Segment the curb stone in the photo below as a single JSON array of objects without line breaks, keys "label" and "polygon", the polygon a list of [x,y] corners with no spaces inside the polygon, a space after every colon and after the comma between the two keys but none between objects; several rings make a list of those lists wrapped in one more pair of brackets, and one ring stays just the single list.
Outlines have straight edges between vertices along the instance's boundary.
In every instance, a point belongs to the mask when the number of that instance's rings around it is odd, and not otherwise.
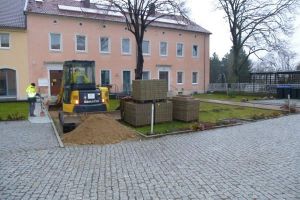
[{"label": "curb stone", "polygon": [[191,133],[198,132],[207,131],[220,128],[225,128],[234,126],[238,126],[243,124],[245,123],[237,123],[233,124],[227,125],[222,125],[209,128],[210,129],[198,130],[194,131],[190,129],[188,130],[178,131],[162,134],[150,135],[146,135],[138,131],[134,131],[138,134],[146,138],[156,138],[170,135],[174,135],[186,133]]},{"label": "curb stone", "polygon": [[54,131],[56,137],[60,147],[63,148],[65,147],[62,141],[61,140],[60,136],[59,136],[58,132],[54,123],[54,121],[50,115],[47,109],[45,109],[46,112],[48,116],[51,120],[50,119],[52,127]]}]

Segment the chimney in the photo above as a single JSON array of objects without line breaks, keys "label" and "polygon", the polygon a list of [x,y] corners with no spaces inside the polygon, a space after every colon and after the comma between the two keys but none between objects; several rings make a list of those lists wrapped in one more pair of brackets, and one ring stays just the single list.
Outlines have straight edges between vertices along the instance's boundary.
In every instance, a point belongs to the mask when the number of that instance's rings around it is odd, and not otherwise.
[{"label": "chimney", "polygon": [[89,8],[90,6],[90,0],[84,0],[83,5],[84,3],[84,7]]}]

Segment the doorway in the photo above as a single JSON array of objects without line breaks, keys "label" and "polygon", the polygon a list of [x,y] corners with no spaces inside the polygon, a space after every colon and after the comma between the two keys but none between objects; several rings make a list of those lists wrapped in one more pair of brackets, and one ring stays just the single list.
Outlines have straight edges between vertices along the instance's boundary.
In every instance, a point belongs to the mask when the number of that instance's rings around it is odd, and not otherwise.
[{"label": "doorway", "polygon": [[57,96],[59,94],[61,86],[62,81],[63,71],[61,70],[50,70],[50,95],[53,96]]},{"label": "doorway", "polygon": [[166,80],[167,81],[168,89],[169,90],[170,90],[169,85],[169,71],[159,71],[159,80]]},{"label": "doorway", "polygon": [[131,72],[129,71],[123,71],[123,92],[127,93],[128,95],[131,91]]}]

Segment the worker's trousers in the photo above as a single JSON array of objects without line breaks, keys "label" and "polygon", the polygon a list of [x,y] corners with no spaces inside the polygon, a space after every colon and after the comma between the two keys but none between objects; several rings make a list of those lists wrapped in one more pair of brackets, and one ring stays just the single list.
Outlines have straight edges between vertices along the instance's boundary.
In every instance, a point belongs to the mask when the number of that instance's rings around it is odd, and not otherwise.
[{"label": "worker's trousers", "polygon": [[29,106],[30,116],[34,116],[35,104],[35,102],[29,102]]},{"label": "worker's trousers", "polygon": [[29,106],[29,108],[30,116],[34,116],[35,105],[36,99],[34,98],[28,98]]}]

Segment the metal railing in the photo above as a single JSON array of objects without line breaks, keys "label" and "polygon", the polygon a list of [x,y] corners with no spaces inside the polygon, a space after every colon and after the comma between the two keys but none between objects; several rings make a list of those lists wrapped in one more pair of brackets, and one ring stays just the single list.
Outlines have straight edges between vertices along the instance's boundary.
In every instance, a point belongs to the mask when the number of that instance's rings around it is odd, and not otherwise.
[{"label": "metal railing", "polygon": [[[265,93],[276,94],[277,90],[278,87],[283,85],[279,84],[266,84],[246,83],[211,83],[210,85],[209,83],[208,91],[227,92],[237,92],[256,93]],[[289,87],[296,88],[300,88],[300,84],[288,84]]]}]

